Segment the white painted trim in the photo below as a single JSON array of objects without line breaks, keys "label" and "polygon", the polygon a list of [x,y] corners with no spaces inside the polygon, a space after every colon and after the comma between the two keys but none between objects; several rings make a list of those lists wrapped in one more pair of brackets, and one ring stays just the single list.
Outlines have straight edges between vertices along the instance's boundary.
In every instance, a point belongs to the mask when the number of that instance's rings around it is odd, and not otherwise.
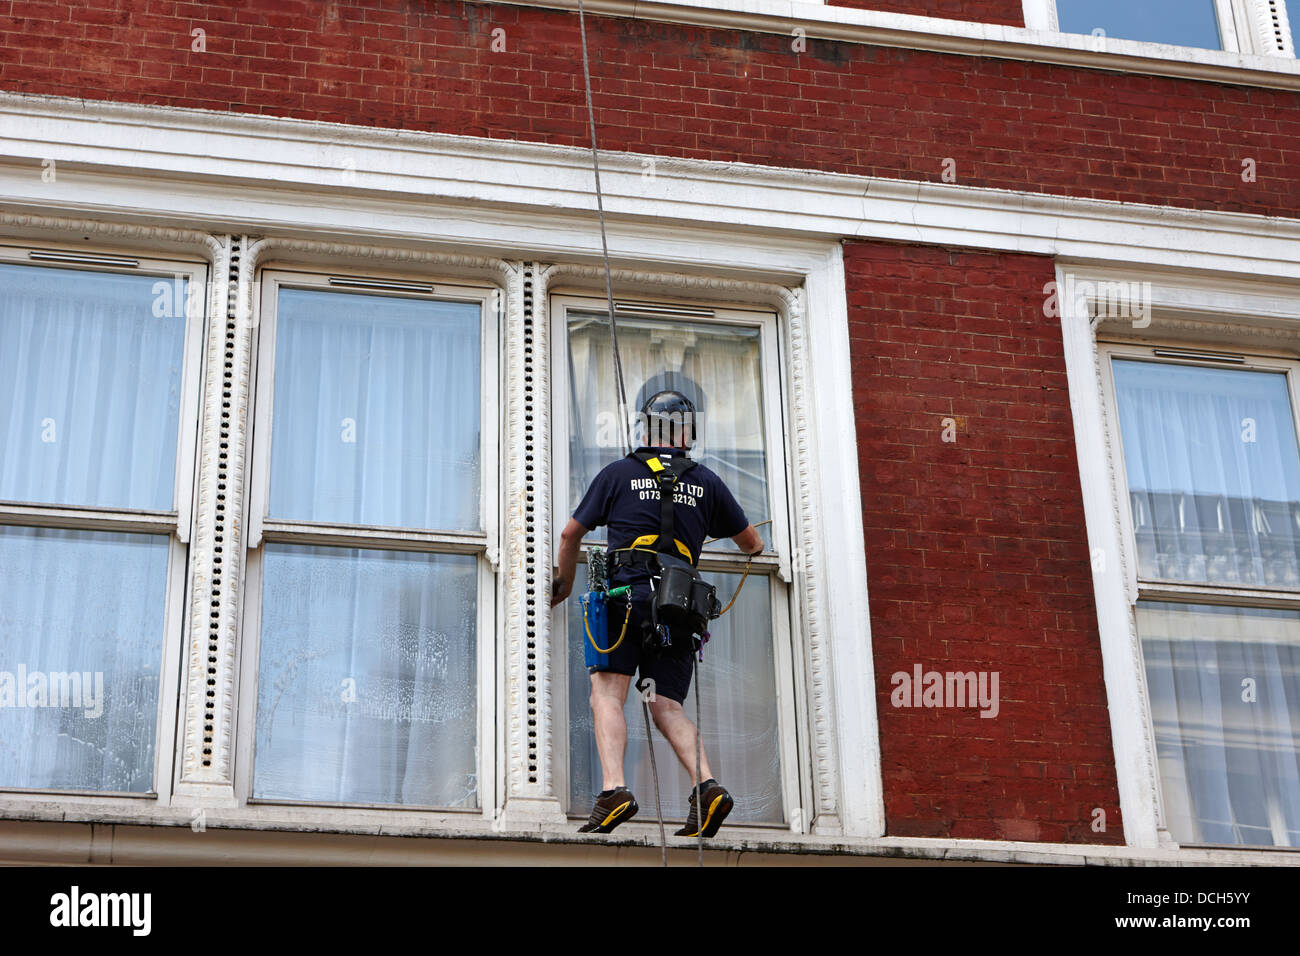
[{"label": "white painted trim", "polygon": [[[810,46],[822,39],[987,57],[1034,61],[1102,70],[1183,77],[1225,83],[1300,89],[1300,64],[1294,59],[1062,33],[1043,29],[1044,13],[1033,11],[1034,29],[836,6],[815,6],[792,0],[588,0],[584,3],[587,14],[777,34],[794,38],[794,29],[802,29]],[[578,0],[504,0],[517,5],[577,11]]]},{"label": "white painted trim", "polygon": [[[359,241],[428,244],[432,234],[449,248],[483,251],[527,245],[528,254],[549,262],[562,255],[599,256],[599,237],[588,228],[594,211],[589,150],[464,136],[364,129],[294,120],[0,94],[0,202],[10,208],[130,219],[273,232],[280,235],[348,235]],[[627,263],[689,263],[695,247],[712,241],[723,247],[745,229],[747,247],[781,263],[795,240],[811,251],[840,236],[1003,250],[1053,256],[1300,278],[1300,220],[750,165],[605,152],[600,163],[612,252]],[[40,181],[43,156],[61,160],[57,189]],[[352,161],[351,184],[341,182],[340,156]],[[734,275],[723,256],[703,260]],[[545,213],[550,229],[537,229],[537,212]],[[803,274],[788,267],[778,281]]]},{"label": "white painted trim", "polygon": [[[1104,403],[1095,337],[1085,303],[1061,295],[1060,319],[1088,542],[1092,558],[1094,594],[1102,653],[1103,670],[1125,840],[1129,847],[1152,848],[1160,846],[1156,798],[1158,779],[1153,756],[1154,744],[1147,737],[1148,718],[1141,660],[1135,656],[1136,635],[1130,613],[1123,562],[1122,531],[1114,496],[1113,465],[1105,426]],[[1069,267],[1057,265],[1057,288],[1064,288]]]},{"label": "white painted trim", "polygon": [[[385,811],[360,811],[344,824],[327,812],[301,808],[261,807],[244,812],[209,810],[204,834],[193,833],[188,812],[158,808],[143,817],[121,803],[92,808],[70,802],[32,813],[22,820],[0,820],[0,864],[83,865],[339,865],[362,866],[389,865],[659,865],[658,828],[634,820],[608,835],[469,828],[442,815],[409,812],[397,818]],[[963,863],[1076,866],[1300,866],[1300,852],[1293,850],[1182,849],[894,837],[863,839],[785,834],[775,830],[750,835],[728,826],[705,845],[708,861],[722,865],[825,865],[819,854],[834,858],[835,864],[888,865]],[[694,866],[697,849],[688,839],[670,839],[669,865]]]},{"label": "white painted trim", "polygon": [[1054,32],[1059,31],[1059,24],[1055,0],[1022,0],[1022,11],[1026,29],[1031,31]]}]

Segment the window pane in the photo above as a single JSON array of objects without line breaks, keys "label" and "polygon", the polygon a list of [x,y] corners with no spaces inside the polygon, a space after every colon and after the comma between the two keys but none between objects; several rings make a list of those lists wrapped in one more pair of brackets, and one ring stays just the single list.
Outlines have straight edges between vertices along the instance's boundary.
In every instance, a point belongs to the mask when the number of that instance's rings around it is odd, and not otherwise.
[{"label": "window pane", "polygon": [[1300,587],[1300,456],[1285,374],[1116,360],[1114,370],[1120,423],[1137,548],[1139,573],[1142,577],[1223,585]]},{"label": "window pane", "polygon": [[1213,0],[1077,0],[1056,0],[1060,31],[1068,33],[1091,34],[1098,30],[1111,37],[1210,49],[1223,49]]},{"label": "window pane", "polygon": [[448,530],[480,530],[480,305],[298,289],[280,289],[276,323],[276,347],[269,515],[280,519]]},{"label": "window pane", "polygon": [[144,793],[153,790],[153,766],[169,538],[162,536],[0,526],[0,785],[26,788],[71,789]]},{"label": "window pane", "polygon": [[[750,575],[732,611],[712,623],[712,635],[699,666],[704,747],[715,776],[737,801],[728,822],[784,823],[769,582],[765,576]],[[570,810],[585,816],[602,783],[589,703],[590,679],[584,665],[582,642],[586,640],[581,612],[569,603]],[[645,738],[645,727],[640,695],[632,686],[624,709],[628,732],[625,772],[640,806],[639,821],[652,820],[654,812],[654,785]],[[658,729],[652,729],[665,821],[685,821],[691,781]],[[740,574],[706,574],[724,600],[729,600],[740,579]],[[695,722],[695,682],[684,704],[686,715]]]},{"label": "window pane", "polygon": [[477,807],[477,558],[471,555],[448,555],[267,544],[265,552],[254,790],[256,798],[470,808]]},{"label": "window pane", "polygon": [[1168,825],[1176,841],[1188,843],[1300,846],[1300,611],[1184,605],[1138,602],[1137,617],[1148,682]]},{"label": "window pane", "polygon": [[[678,389],[697,405],[699,436],[691,457],[715,471],[732,491],[754,525],[770,518],[759,329],[698,323],[619,319],[619,344],[631,413],[635,415],[648,397],[663,388]],[[607,315],[569,314],[570,370],[570,514],[598,471],[622,454],[612,362],[612,347]],[[770,548],[771,525],[764,525],[758,529]],[[729,539],[715,546],[735,551],[736,547]],[[603,527],[588,540],[605,540]]]},{"label": "window pane", "polygon": [[160,510],[172,510],[185,322],[184,296],[171,279],[0,263],[0,500]]}]

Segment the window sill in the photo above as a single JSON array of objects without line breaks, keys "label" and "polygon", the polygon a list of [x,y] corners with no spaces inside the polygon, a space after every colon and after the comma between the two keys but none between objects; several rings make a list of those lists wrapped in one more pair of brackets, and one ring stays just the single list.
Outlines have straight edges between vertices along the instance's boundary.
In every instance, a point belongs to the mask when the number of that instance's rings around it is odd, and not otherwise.
[{"label": "window sill", "polygon": [[[660,852],[656,823],[629,823],[612,835],[579,834],[571,826],[525,831],[494,830],[492,822],[476,814],[256,807],[205,810],[202,830],[194,830],[194,808],[143,807],[121,803],[85,804],[8,800],[0,805],[0,865],[26,864],[211,865],[432,865],[454,863],[509,865],[535,862],[602,865],[658,863]],[[1300,860],[1295,849],[1221,848],[1211,847],[1142,849],[1108,845],[1075,845],[963,839],[884,837],[874,839],[796,834],[777,829],[741,828],[705,842],[711,856],[726,852],[728,864],[793,865],[797,856],[836,857],[838,862],[865,865],[942,862],[1023,865],[1132,865],[1137,864],[1296,865]],[[688,863],[698,853],[694,839],[669,837],[669,853]]]},{"label": "window sill", "polygon": [[[1285,89],[1300,89],[1300,61],[1290,57],[1256,55],[1028,29],[1023,28],[810,3],[799,0],[675,0],[660,2],[641,0],[583,0],[586,13],[727,29],[740,29],[791,36],[800,27],[810,43],[823,39],[969,55],[1041,62],[1087,68]],[[504,0],[517,5],[577,10],[577,0]]]}]

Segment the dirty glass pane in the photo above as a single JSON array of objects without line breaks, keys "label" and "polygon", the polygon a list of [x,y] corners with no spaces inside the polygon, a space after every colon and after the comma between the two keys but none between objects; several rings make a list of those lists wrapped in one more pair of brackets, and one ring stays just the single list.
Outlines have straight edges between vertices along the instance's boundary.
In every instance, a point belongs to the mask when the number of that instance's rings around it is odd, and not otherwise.
[{"label": "dirty glass pane", "polygon": [[268,543],[265,553],[254,784],[256,798],[338,803],[364,803],[459,808],[477,808],[477,557]]},{"label": "dirty glass pane", "polygon": [[152,791],[169,540],[168,536],[0,526],[0,786],[145,793]]},{"label": "dirty glass pane", "polygon": [[[760,332],[755,328],[675,321],[620,318],[618,323],[620,351],[631,414],[636,415],[645,400],[663,388],[675,389],[688,396],[696,405],[699,436],[690,456],[722,477],[755,526],[770,518]],[[570,514],[599,470],[623,454],[611,355],[612,348],[607,315],[569,314],[570,479],[567,502],[557,493],[557,507]],[[771,547],[771,525],[758,527],[766,545]],[[736,552],[735,544],[726,539],[710,546]],[[603,540],[606,529],[595,529],[588,541]]]},{"label": "dirty glass pane", "polygon": [[1300,613],[1293,610],[1173,604],[1145,601],[1137,604],[1137,619],[1146,671],[1167,820],[1171,833],[1177,842],[1300,847]]}]

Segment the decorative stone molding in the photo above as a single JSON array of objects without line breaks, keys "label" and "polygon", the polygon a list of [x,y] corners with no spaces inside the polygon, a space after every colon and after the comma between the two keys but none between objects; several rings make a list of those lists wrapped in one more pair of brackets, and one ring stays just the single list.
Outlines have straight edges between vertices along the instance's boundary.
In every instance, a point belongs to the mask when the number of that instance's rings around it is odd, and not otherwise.
[{"label": "decorative stone molding", "polygon": [[549,601],[551,573],[549,438],[549,328],[545,304],[547,269],[534,262],[514,264],[514,280],[508,291],[512,305],[505,326],[504,394],[506,455],[503,524],[505,532],[505,599],[507,793],[498,828],[529,831],[567,824],[555,786]]},{"label": "decorative stone molding", "polygon": [[[808,399],[810,345],[802,290],[774,284],[700,276],[629,270],[612,270],[612,276],[620,293],[672,294],[761,304],[774,308],[781,319],[789,362],[788,380],[791,385],[790,418],[795,435],[792,443],[797,511],[793,521],[792,564],[796,571],[792,588],[800,607],[802,631],[796,644],[804,647],[809,686],[815,808],[812,818],[814,833],[839,834],[839,779],[830,642],[822,624],[826,619],[822,541],[826,532],[814,474],[817,462]],[[562,264],[549,267],[544,274],[549,287],[562,278],[568,284],[603,291],[604,271],[600,267]],[[544,722],[548,735],[553,724],[550,698],[546,698]]]},{"label": "decorative stone molding", "polygon": [[1285,0],[1247,0],[1251,7],[1256,44],[1259,51],[1266,55],[1294,58],[1295,53]]}]

